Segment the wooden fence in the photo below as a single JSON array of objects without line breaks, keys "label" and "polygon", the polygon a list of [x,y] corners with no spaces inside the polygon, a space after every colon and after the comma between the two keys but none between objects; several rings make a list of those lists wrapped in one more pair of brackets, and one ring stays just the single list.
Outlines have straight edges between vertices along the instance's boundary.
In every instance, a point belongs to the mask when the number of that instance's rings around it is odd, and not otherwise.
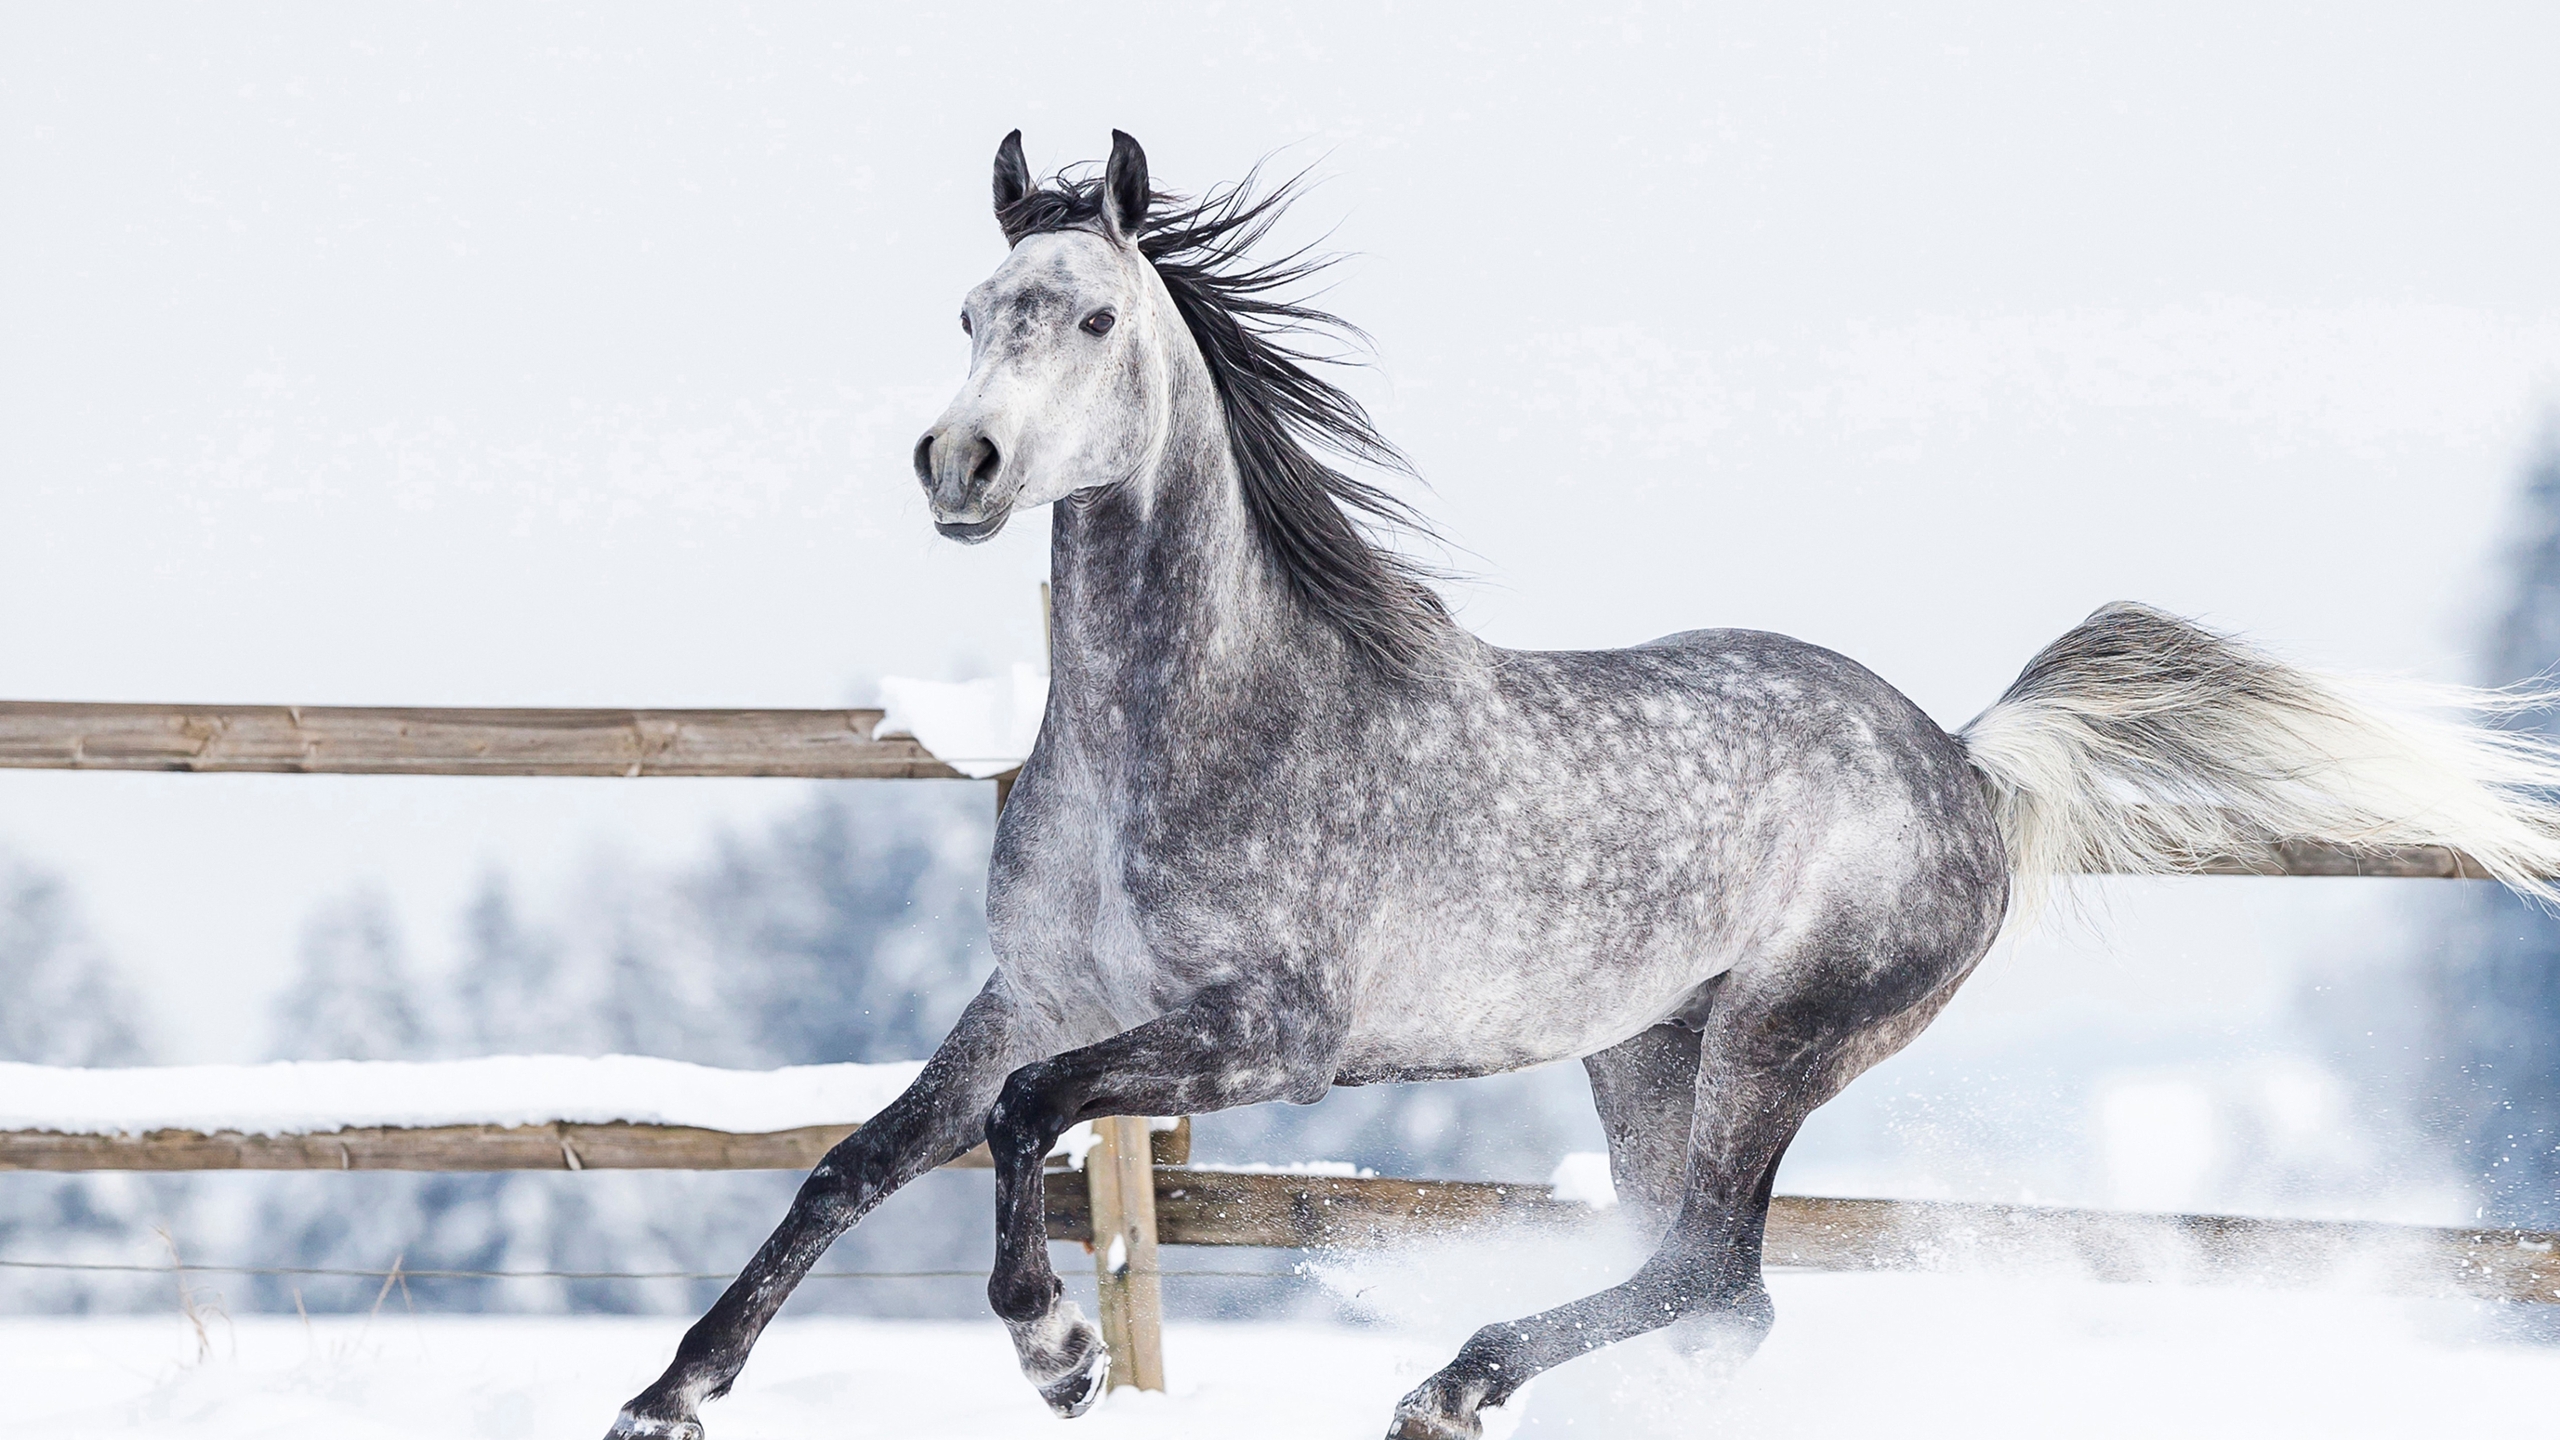
[{"label": "wooden fence", "polygon": [[[1777,1196],[1767,1242],[1770,1264],[1834,1270],[1923,1270],[1985,1265],[2052,1265],[2116,1280],[2219,1279],[2292,1284],[2347,1274],[2377,1288],[2415,1294],[2458,1294],[2509,1302],[2560,1302],[2560,1235],[2526,1231],[2090,1211],[2055,1207]],[[1056,1240],[1093,1243],[1098,1212],[1107,1235],[1143,1227],[1153,1244],[1337,1250],[1501,1230],[1592,1225],[1603,1214],[1542,1184],[1243,1172],[1189,1166],[1186,1132],[1155,1130],[1144,1142],[1113,1136],[1117,1169],[1089,1161],[1083,1174],[1055,1167],[1046,1190],[1048,1232]],[[348,1170],[453,1171],[650,1169],[804,1171],[854,1126],[814,1126],[762,1135],[621,1123],[354,1129],[277,1137],[161,1131],[131,1137],[0,1131],[0,1171]],[[953,1168],[987,1168],[983,1148],[953,1162]],[[1133,1175],[1129,1161],[1143,1152],[1149,1163]]]},{"label": "wooden fence", "polygon": [[[197,773],[966,779],[912,738],[872,739],[881,710],[662,710],[396,708],[0,702],[0,767]],[[2067,1262],[2120,1278],[2245,1275],[2285,1280],[2356,1265],[2369,1280],[2398,1289],[2560,1302],[2560,1256],[2553,1236],[2530,1233],[1780,1196],[1771,1211],[1770,1263],[1840,1269],[1906,1269],[2021,1255]],[[1186,1167],[1188,1130],[1152,1131],[1144,1118],[1098,1121],[1082,1184],[1048,1186],[1051,1236],[1095,1244],[1102,1324],[1114,1355],[1114,1383],[1162,1389],[1157,1244],[1323,1247],[1462,1233],[1482,1225],[1586,1223],[1594,1212],[1539,1185],[1234,1173]],[[850,1125],[743,1136],[668,1125],[376,1128],[279,1137],[161,1132],[132,1137],[0,1132],[0,1170],[220,1170],[807,1169]],[[2482,872],[2461,853],[2435,846],[2374,850],[2297,840],[2254,858],[2199,865],[2196,874],[2477,878]],[[996,777],[1000,804],[1011,775]]]}]

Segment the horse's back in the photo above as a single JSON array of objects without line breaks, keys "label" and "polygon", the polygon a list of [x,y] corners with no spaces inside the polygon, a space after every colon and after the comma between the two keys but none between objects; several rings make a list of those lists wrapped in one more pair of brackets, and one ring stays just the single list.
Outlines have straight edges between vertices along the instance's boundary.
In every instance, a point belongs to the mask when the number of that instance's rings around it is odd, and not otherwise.
[{"label": "horse's back", "polygon": [[1888,681],[1840,653],[1782,634],[1743,628],[1684,631],[1621,650],[1517,655],[1511,671],[1545,670],[1525,688],[1546,704],[1552,742],[1579,753],[1580,763],[1629,769],[1691,801],[1681,825],[1729,834],[1753,849],[1731,857],[1738,867],[1763,869],[1771,848],[1858,846],[1879,862],[1899,857],[1925,883],[1950,866],[1957,884],[1975,884],[2006,874],[1986,791],[1962,744]]},{"label": "horse's back", "polygon": [[1522,1008],[1542,1011],[1537,1059],[1586,1052],[1675,1013],[1695,987],[1753,959],[1778,961],[1812,943],[1860,943],[1878,952],[1972,950],[2004,901],[2003,865],[1982,785],[1958,742],[1883,679],[1833,651],[1768,632],[1704,629],[1610,651],[1491,651],[1448,700],[1479,744],[1434,783],[1373,764],[1365,784],[1438,791],[1437,802],[1373,815],[1357,848],[1392,857],[1364,943],[1373,991],[1364,1038],[1381,1048],[1430,1045],[1422,1032],[1438,1025],[1454,1051],[1472,1048],[1429,996],[1469,992],[1490,1001],[1492,1026],[1517,1025]]},{"label": "horse's back", "polygon": [[1758,630],[1723,628],[1679,632],[1621,650],[1506,653],[1498,665],[1518,700],[1547,714],[1548,727],[1592,736],[1638,765],[1647,753],[1670,758],[1728,755],[1784,765],[1826,759],[1847,773],[1918,772],[1938,778],[1966,777],[1947,797],[1955,809],[1966,809],[1977,784],[1960,743],[1890,683],[1845,655],[1789,636]]}]

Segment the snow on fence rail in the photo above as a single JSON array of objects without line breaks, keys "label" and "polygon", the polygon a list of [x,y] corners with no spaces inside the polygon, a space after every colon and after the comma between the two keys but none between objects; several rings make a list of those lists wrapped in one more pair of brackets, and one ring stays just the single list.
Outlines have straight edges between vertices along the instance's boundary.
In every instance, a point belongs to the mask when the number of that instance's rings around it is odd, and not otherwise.
[{"label": "snow on fence rail", "polygon": [[114,1137],[167,1129],[275,1137],[317,1134],[342,1128],[631,1122],[747,1133],[829,1125],[840,1133],[884,1108],[922,1072],[922,1062],[800,1065],[759,1071],[725,1069],[651,1057],[532,1055],[436,1061],[295,1061],[155,1067],[75,1068],[0,1062],[0,1129]]},{"label": "snow on fence rail", "polygon": [[439,1062],[277,1062],[269,1064],[79,1069],[0,1063],[0,1171],[295,1169],[478,1171],[538,1169],[806,1169],[913,1080],[922,1063],[810,1065],[760,1072],[725,1070],[648,1057],[513,1056]]}]

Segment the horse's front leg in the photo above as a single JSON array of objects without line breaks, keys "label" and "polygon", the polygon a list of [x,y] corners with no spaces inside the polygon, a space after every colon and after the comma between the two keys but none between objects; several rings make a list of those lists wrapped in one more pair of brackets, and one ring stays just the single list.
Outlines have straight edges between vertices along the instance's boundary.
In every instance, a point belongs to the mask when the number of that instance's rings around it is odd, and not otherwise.
[{"label": "horse's front leg", "polygon": [[982,1141],[985,1110],[1009,1069],[1040,1049],[1007,995],[1000,972],[972,1002],[914,1083],[884,1110],[830,1150],[805,1181],[782,1223],[704,1317],[688,1330],[664,1375],[624,1406],[607,1439],[700,1440],[698,1405],[727,1393],[762,1330],[823,1252],[873,1206],[908,1181],[957,1157]]},{"label": "horse's front leg", "polygon": [[1022,1370],[1060,1416],[1082,1415],[1102,1394],[1109,1360],[1098,1335],[1063,1292],[1047,1253],[1042,1163],[1061,1134],[1075,1123],[1106,1115],[1193,1115],[1279,1098],[1311,1104],[1329,1088],[1343,1030],[1319,1003],[1282,985],[1217,990],[1157,1019],[1104,1041],[1023,1066],[1008,1078],[985,1123],[998,1185],[997,1252],[989,1283],[989,1301],[1013,1336]]}]

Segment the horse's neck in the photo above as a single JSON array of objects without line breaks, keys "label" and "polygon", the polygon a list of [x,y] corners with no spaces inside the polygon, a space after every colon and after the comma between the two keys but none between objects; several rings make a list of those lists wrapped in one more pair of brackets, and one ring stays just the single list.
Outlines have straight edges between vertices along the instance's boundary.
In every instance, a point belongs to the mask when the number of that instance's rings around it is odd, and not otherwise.
[{"label": "horse's neck", "polygon": [[1249,705],[1275,649],[1303,644],[1313,618],[1287,587],[1252,527],[1214,396],[1176,394],[1175,417],[1154,474],[1061,503],[1053,518],[1052,691],[1073,718],[1094,722],[1116,715],[1106,730],[1153,719],[1196,722],[1223,697]]}]

